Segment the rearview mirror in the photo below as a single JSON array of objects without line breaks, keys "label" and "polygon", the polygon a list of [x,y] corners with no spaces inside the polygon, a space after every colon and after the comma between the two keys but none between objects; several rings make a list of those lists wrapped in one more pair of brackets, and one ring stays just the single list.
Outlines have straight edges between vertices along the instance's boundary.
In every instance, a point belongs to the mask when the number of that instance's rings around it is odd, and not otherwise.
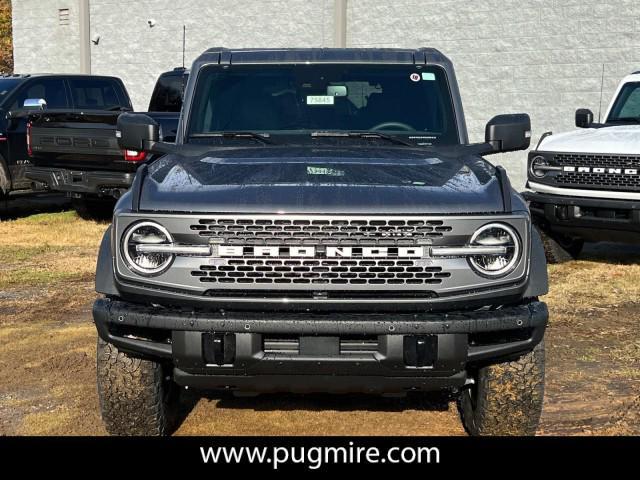
[{"label": "rearview mirror", "polygon": [[150,151],[155,144],[159,142],[159,127],[158,123],[148,116],[143,114],[131,114],[125,113],[118,116],[117,122],[116,133],[119,147],[123,150]]},{"label": "rearview mirror", "polygon": [[23,104],[24,109],[31,109],[42,110],[46,109],[47,105],[47,103],[45,99],[39,98],[33,98],[29,99],[26,99]]},{"label": "rearview mirror", "polygon": [[592,111],[588,109],[577,109],[575,115],[575,123],[576,127],[581,128],[587,128],[592,125],[594,120],[594,116]]},{"label": "rearview mirror", "polygon": [[507,152],[521,150],[525,150],[529,147],[531,139],[531,123],[529,115],[525,114],[508,114],[506,115],[499,115],[495,117],[487,123],[485,131],[485,142],[491,145],[493,149],[493,153]]}]

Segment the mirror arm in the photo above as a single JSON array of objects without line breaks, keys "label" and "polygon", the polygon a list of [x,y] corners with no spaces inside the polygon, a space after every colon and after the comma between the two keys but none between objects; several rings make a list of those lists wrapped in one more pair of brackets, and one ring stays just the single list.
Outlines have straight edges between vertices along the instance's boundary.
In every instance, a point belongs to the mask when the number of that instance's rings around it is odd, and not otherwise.
[{"label": "mirror arm", "polygon": [[467,151],[472,154],[483,155],[489,155],[494,154],[498,152],[493,144],[488,142],[478,143],[469,145]]},{"label": "mirror arm", "polygon": [[172,143],[163,142],[159,141],[158,142],[154,141],[144,141],[143,144],[144,147],[143,150],[148,152],[162,154],[168,154],[176,152],[176,145]]}]

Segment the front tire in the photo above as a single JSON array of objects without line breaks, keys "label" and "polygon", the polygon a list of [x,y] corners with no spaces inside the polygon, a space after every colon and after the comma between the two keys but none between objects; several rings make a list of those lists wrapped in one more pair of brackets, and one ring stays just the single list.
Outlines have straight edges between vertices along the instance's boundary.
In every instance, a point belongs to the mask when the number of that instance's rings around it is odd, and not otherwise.
[{"label": "front tire", "polygon": [[116,202],[114,198],[110,197],[103,197],[105,198],[84,196],[80,198],[72,198],[72,205],[79,217],[85,220],[100,221],[107,221],[112,219],[114,207]]},{"label": "front tire", "polygon": [[179,406],[179,391],[177,386],[171,381],[162,365],[157,362],[135,358],[121,352],[113,345],[99,338],[97,345],[97,384],[102,418],[108,432],[113,435],[132,435],[159,436],[171,434],[176,425]]},{"label": "front tire", "polygon": [[532,436],[536,432],[541,414],[544,394],[544,339],[530,352],[516,360],[483,367],[475,373],[475,383],[461,393],[458,404],[463,424],[468,433],[475,436],[483,435],[498,436]]},{"label": "front tire", "polygon": [[551,235],[547,233],[542,229],[538,227],[536,227],[541,237],[543,244],[547,261],[550,264],[558,264],[577,259],[583,248],[585,242],[581,239],[577,239],[558,235]]}]

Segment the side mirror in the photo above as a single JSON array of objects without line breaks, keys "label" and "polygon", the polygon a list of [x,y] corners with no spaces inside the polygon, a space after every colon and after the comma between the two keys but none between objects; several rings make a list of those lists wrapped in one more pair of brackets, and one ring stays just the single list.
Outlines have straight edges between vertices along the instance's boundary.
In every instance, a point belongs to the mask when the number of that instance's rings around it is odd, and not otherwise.
[{"label": "side mirror", "polygon": [[588,109],[577,109],[575,115],[575,123],[576,127],[581,128],[588,128],[592,125],[594,120],[594,116],[592,111]]},{"label": "side mirror", "polygon": [[23,104],[24,109],[28,109],[45,110],[47,106],[47,103],[45,99],[39,98],[33,98],[29,99],[26,99]]},{"label": "side mirror", "polygon": [[507,115],[499,115],[495,117],[487,123],[485,131],[485,142],[491,145],[493,149],[493,153],[507,152],[528,149],[531,141],[531,123],[529,115],[525,114],[509,114]]},{"label": "side mirror", "polygon": [[159,125],[153,119],[146,115],[142,114],[133,114],[123,113],[117,118],[116,136],[119,148],[123,150],[150,151],[155,144],[159,142]]}]

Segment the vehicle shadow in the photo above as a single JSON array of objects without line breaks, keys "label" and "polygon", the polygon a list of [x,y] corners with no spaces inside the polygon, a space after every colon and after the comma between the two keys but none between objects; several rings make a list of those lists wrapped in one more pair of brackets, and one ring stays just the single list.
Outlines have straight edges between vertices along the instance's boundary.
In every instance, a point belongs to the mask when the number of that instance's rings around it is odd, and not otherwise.
[{"label": "vehicle shadow", "polygon": [[62,194],[46,193],[23,193],[13,194],[7,197],[0,198],[0,220],[12,220],[25,217],[39,213],[54,213],[69,209],[70,205],[69,199]]},{"label": "vehicle shadow", "polygon": [[631,265],[640,263],[640,245],[612,243],[600,242],[602,243],[587,243],[577,260],[589,261],[613,264],[620,264]]},{"label": "vehicle shadow", "polygon": [[403,397],[386,397],[378,395],[352,394],[265,394],[254,396],[236,396],[229,392],[207,392],[201,397],[207,401],[217,401],[216,408],[231,409],[248,409],[256,411],[347,411],[400,412],[410,410],[447,411],[450,403],[454,397],[446,392],[410,393]]}]

